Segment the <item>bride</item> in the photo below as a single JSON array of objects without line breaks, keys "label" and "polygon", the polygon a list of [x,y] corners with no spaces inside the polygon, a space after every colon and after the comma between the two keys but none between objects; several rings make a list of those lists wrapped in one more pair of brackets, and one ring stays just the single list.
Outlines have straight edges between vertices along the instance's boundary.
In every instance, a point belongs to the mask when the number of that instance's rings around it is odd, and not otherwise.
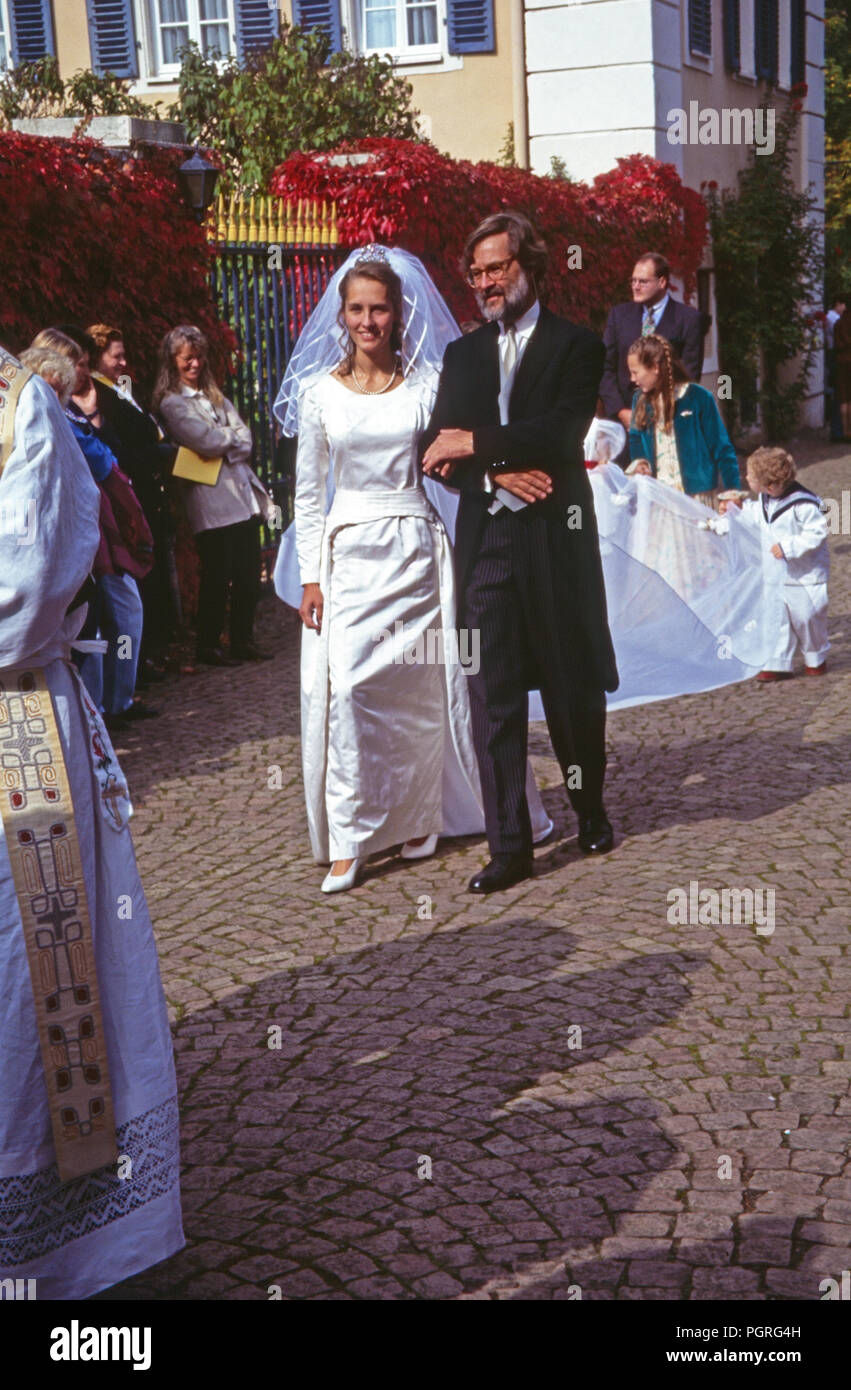
[{"label": "bride", "polygon": [[[282,541],[275,576],[277,593],[298,608],[302,623],[302,755],[311,847],[317,863],[332,863],[321,890],[332,893],[353,887],[367,857],[401,843],[404,859],[433,855],[439,834],[479,833],[485,824],[471,734],[464,666],[478,658],[473,634],[457,634],[450,544],[438,511],[445,490],[420,477],[416,443],[429,422],[443,350],[459,331],[418,259],[404,251],[376,246],[356,250],[334,277],[295,347],[274,410],[286,434],[298,435],[294,524]],[[529,771],[526,795],[537,843],[552,829]],[[295,592],[294,557],[302,592]]]}]

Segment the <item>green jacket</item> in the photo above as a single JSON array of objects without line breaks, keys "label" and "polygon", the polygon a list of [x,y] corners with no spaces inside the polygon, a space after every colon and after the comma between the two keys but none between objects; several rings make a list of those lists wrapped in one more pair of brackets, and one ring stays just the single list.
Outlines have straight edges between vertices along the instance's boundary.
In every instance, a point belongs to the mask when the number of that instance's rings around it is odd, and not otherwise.
[{"label": "green jacket", "polygon": [[[690,382],[682,397],[675,401],[674,431],[684,490],[689,495],[712,490],[722,484],[726,488],[738,488],[740,484],[739,467],[735,450],[729,438],[713,395],[707,389]],[[648,421],[644,431],[635,427],[635,411],[640,392],[636,391],[633,398],[633,414],[629,432],[630,459],[647,458],[656,474],[655,433],[652,416],[652,407],[648,409]]]}]

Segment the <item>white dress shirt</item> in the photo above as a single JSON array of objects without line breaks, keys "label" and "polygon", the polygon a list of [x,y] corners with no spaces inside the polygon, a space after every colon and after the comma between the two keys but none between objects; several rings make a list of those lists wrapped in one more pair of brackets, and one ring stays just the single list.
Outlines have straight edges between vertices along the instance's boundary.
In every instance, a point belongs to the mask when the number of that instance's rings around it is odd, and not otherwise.
[{"label": "white dress shirt", "polygon": [[[500,332],[498,341],[500,374],[499,408],[501,425],[509,423],[509,404],[512,390],[523,355],[540,316],[540,304],[536,299],[528,310],[510,327],[500,320]],[[496,491],[498,497],[490,509],[493,513],[505,504],[516,511],[527,504],[494,484],[486,472],[484,480],[485,491]],[[510,370],[505,369],[508,352],[507,339],[513,330],[516,350],[514,364]]]}]

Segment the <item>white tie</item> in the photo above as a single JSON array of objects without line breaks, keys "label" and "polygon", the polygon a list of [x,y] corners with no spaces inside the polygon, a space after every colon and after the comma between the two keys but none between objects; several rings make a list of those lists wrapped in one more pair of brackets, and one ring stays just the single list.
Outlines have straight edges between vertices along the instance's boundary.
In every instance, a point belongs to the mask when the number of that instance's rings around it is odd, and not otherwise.
[{"label": "white tie", "polygon": [[507,328],[501,336],[500,340],[501,358],[505,382],[507,383],[515,366],[517,358],[517,345],[515,328],[513,326]]}]

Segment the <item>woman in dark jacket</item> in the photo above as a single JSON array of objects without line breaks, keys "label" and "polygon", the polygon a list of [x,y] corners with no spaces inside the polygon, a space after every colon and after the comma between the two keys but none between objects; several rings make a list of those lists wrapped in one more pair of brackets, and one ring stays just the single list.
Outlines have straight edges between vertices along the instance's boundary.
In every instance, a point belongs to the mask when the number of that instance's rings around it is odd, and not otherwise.
[{"label": "woman in dark jacket", "polygon": [[110,436],[94,396],[87,355],[80,345],[58,329],[46,329],[35,337],[32,348],[50,348],[75,366],[74,390],[64,411],[101,493],[100,542],[93,568],[96,592],[80,638],[100,636],[108,642],[106,654],[86,653],[78,662],[80,673],[94,702],[103,709],[106,726],[114,731],[128,728],[131,720],[150,717],[158,712],[133,699],[143,624],[142,605],[135,576],[151,566],[143,551],[151,549],[151,535],[131,485],[119,468]]},{"label": "woman in dark jacket", "polygon": [[176,452],[176,447],[166,441],[154,417],[136,401],[127,368],[123,333],[119,328],[97,322],[88,328],[87,337],[92,344],[92,378],[97,404],[107,428],[116,441],[119,466],[130,479],[145,514],[154,539],[154,562],[150,573],[138,583],[145,613],[139,667],[140,683],[162,678],[157,666],[164,658],[174,627],[174,612],[169,579],[169,558],[171,530],[167,488]]}]

